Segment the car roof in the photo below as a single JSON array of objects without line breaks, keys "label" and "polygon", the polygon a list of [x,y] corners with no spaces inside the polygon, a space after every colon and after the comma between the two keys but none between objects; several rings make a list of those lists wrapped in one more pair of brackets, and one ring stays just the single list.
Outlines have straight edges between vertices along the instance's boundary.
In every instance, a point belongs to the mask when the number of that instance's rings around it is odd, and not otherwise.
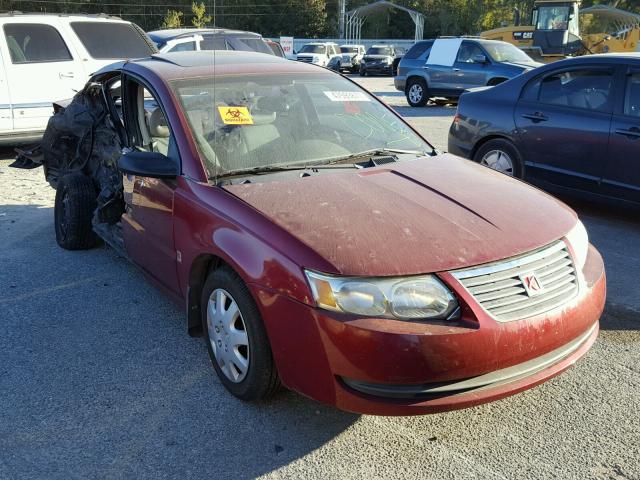
[{"label": "car roof", "polygon": [[329,73],[331,71],[301,62],[295,62],[273,55],[255,52],[237,51],[186,51],[184,52],[169,52],[127,62],[114,64],[97,73],[99,74],[122,69],[135,69],[137,72],[139,67],[149,71],[166,80],[207,76],[212,76],[215,57],[216,76],[228,74],[263,74],[267,72],[290,73],[306,73],[319,74],[323,72]]},{"label": "car roof", "polygon": [[371,48],[380,48],[389,47],[393,47],[393,45],[391,44],[375,44],[370,47]]},{"label": "car roof", "polygon": [[114,16],[106,14],[83,14],[79,13],[75,14],[49,13],[29,13],[31,12],[24,13],[20,11],[10,11],[8,12],[1,12],[0,17],[5,23],[8,18],[24,19],[31,20],[38,18],[47,18],[56,17],[67,18],[71,21],[93,21],[116,22],[120,22],[131,23],[117,16]]},{"label": "car roof", "polygon": [[337,45],[337,43],[333,42],[308,42],[304,45]]},{"label": "car roof", "polygon": [[165,41],[176,38],[198,34],[207,34],[238,35],[246,35],[258,37],[262,37],[258,33],[246,31],[220,28],[178,28],[174,29],[168,29],[152,31],[147,33],[153,39]]}]

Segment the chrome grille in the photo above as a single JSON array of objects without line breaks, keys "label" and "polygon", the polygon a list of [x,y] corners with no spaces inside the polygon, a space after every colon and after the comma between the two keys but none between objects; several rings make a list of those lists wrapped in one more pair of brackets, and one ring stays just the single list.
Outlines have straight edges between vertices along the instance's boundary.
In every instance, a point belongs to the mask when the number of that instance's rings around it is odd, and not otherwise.
[{"label": "chrome grille", "polygon": [[[546,312],[562,305],[571,299],[577,294],[579,287],[577,275],[570,255],[563,240],[530,253],[503,261],[462,270],[452,271],[452,275],[472,294],[475,299],[492,317],[501,322],[507,322],[521,319]],[[527,292],[522,277],[527,277],[533,273],[542,288],[539,294],[532,296]]]},{"label": "chrome grille", "polygon": [[310,57],[300,57],[296,59],[298,60],[297,61],[309,63],[311,63],[313,59]]}]

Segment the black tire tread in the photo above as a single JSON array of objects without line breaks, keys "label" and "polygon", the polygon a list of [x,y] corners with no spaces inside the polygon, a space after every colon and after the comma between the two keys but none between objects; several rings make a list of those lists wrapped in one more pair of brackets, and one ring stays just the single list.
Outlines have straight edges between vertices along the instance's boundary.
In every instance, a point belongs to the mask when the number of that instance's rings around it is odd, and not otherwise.
[{"label": "black tire tread", "polygon": [[[92,248],[99,243],[99,238],[92,229],[92,218],[97,205],[96,200],[97,195],[92,179],[80,173],[73,173],[64,176],[59,180],[56,191],[54,212],[56,240],[59,246],[68,250],[83,250]],[[66,194],[69,198],[68,224],[66,234],[63,233],[59,225],[63,199]]]}]

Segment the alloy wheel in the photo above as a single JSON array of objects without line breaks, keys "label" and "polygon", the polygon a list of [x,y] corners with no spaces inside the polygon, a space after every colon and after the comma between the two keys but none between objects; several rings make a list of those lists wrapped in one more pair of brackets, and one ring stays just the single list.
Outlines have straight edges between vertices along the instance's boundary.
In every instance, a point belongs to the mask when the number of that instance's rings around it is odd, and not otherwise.
[{"label": "alloy wheel", "polygon": [[514,163],[509,154],[501,150],[489,150],[482,158],[480,163],[483,165],[495,170],[506,174],[512,176],[514,175]]},{"label": "alloy wheel", "polygon": [[243,381],[247,374],[249,367],[249,340],[245,324],[238,306],[233,297],[225,289],[214,289],[209,298],[207,309],[207,325],[209,340],[217,363],[224,375],[232,382],[239,383]]},{"label": "alloy wheel", "polygon": [[422,99],[424,92],[422,87],[420,84],[414,83],[409,89],[409,99],[410,99],[412,103],[419,103]]}]

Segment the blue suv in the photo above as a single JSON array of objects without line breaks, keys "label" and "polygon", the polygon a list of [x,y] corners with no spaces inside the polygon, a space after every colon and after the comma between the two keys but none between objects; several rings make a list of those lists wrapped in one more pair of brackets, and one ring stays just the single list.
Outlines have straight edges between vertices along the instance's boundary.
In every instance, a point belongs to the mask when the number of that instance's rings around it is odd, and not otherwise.
[{"label": "blue suv", "polygon": [[483,86],[493,86],[542,65],[536,62],[525,53],[513,45],[502,41],[462,38],[439,38],[435,40],[426,40],[418,42],[405,54],[398,67],[398,73],[394,80],[395,89],[405,92],[408,103],[414,107],[425,106],[430,97],[443,97],[456,100],[466,89]]}]

